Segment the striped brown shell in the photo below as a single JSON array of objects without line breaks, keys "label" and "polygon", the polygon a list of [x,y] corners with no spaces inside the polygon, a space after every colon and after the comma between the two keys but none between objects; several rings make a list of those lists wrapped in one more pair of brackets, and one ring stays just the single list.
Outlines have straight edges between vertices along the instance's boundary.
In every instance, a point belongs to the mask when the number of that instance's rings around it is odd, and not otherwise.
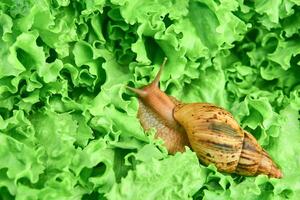
[{"label": "striped brown shell", "polygon": [[228,111],[214,105],[206,103],[193,103],[189,104],[180,104],[175,107],[173,115],[176,121],[183,126],[186,132],[192,149],[195,151],[201,162],[207,165],[211,163],[215,164],[218,170],[223,172],[234,173],[242,175],[251,176],[261,174],[265,174],[271,177],[280,178],[282,175],[280,171],[270,157],[251,134],[243,130]]}]

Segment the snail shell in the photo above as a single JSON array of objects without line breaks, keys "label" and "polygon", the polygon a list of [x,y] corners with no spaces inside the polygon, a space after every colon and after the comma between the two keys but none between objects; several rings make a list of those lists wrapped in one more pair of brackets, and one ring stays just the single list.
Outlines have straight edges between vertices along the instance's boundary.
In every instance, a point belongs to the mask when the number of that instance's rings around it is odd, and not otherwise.
[{"label": "snail shell", "polygon": [[198,157],[201,162],[206,165],[214,163],[218,170],[224,172],[248,176],[253,176],[261,174],[265,174],[270,177],[281,178],[282,174],[281,172],[265,150],[260,146],[255,138],[249,133],[242,129],[230,113],[224,109],[209,103],[182,103],[174,98],[167,95],[159,89],[158,85],[161,72],[166,60],[165,59],[155,80],[150,84],[140,89],[127,87],[139,95],[139,106],[138,117],[144,129],[156,128],[157,132],[155,137],[162,138],[169,153],[173,154],[177,152],[183,152],[186,146],[191,147]]},{"label": "snail shell", "polygon": [[249,133],[242,129],[229,112],[221,108],[211,104],[203,103],[193,103],[189,104],[184,104],[175,107],[174,113],[174,117],[184,128],[188,136],[191,147],[196,153],[198,157],[203,163],[207,165],[211,163],[215,164],[218,170],[223,172],[240,174],[241,175],[252,176],[260,174],[265,174],[271,177],[279,178],[283,176],[281,173],[265,150],[261,147],[253,136]]}]

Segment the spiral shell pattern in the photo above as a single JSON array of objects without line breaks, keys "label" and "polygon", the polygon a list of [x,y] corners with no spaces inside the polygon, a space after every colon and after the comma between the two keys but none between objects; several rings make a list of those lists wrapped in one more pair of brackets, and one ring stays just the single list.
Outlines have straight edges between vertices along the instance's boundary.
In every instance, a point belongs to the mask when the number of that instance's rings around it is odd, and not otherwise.
[{"label": "spiral shell pattern", "polygon": [[191,147],[196,153],[202,163],[207,165],[211,163],[215,164],[218,170],[223,172],[234,173],[242,175],[251,176],[261,174],[265,174],[271,177],[281,178],[282,174],[270,157],[251,134],[243,130],[228,111],[214,105],[206,103],[192,103],[190,104],[181,104],[176,106],[173,114],[176,121],[182,126],[183,126],[188,136]]}]

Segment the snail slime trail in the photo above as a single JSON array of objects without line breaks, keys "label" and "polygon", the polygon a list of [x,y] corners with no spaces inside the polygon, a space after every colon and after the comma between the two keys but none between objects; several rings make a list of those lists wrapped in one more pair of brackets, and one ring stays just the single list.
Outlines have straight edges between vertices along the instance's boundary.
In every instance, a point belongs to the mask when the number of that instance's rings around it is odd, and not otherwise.
[{"label": "snail slime trail", "polygon": [[183,152],[186,146],[191,147],[198,157],[200,161],[206,165],[210,164],[214,164],[220,172],[233,173],[246,176],[255,176],[260,174],[264,174],[270,177],[278,178],[282,178],[282,173],[265,150],[259,144],[255,138],[249,133],[241,128],[234,118],[231,113],[220,107],[209,103],[183,103],[168,95],[159,89],[159,82],[161,74],[167,59],[165,58],[156,77],[153,82],[146,86],[139,89],[128,87],[127,88],[139,95],[139,104],[138,117],[144,129],[156,128],[157,131],[155,137],[162,139],[169,153],[173,154],[179,151]]}]

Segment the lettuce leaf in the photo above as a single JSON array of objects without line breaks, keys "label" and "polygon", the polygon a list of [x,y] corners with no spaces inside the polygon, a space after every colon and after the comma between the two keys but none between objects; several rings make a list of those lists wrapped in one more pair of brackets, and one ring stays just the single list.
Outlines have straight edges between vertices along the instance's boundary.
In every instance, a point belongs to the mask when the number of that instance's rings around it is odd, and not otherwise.
[{"label": "lettuce leaf", "polygon": [[[198,188],[202,186],[205,181],[204,177],[206,173],[204,169],[193,170],[199,168],[199,164],[196,155],[189,150],[184,155],[177,154],[174,156],[161,160],[152,160],[138,165],[134,171],[130,171],[126,177],[122,180],[120,184],[116,184],[106,196],[109,199],[184,199],[191,199],[191,196],[196,192]],[[148,147],[147,157],[151,152]],[[171,165],[173,169],[169,169]],[[134,187],[131,186],[134,182]]]},{"label": "lettuce leaf", "polygon": [[[161,1],[135,0],[72,0],[39,1],[35,0],[5,0],[0,3],[0,199],[15,199],[19,200],[40,199],[229,199],[297,199],[300,195],[299,176],[300,158],[297,154],[300,150],[300,78],[300,52],[299,39],[300,3],[295,0],[258,1],[202,0]],[[218,172],[213,165],[203,166],[191,150],[169,156],[162,140],[154,138],[155,130],[144,132],[137,118],[138,100],[124,86],[142,87],[153,80],[165,55],[169,60],[162,74],[160,86],[163,91],[185,102],[207,102],[214,103],[231,111],[243,128],[252,133],[283,171],[284,177],[276,180],[263,175],[255,177],[246,177]]]}]

